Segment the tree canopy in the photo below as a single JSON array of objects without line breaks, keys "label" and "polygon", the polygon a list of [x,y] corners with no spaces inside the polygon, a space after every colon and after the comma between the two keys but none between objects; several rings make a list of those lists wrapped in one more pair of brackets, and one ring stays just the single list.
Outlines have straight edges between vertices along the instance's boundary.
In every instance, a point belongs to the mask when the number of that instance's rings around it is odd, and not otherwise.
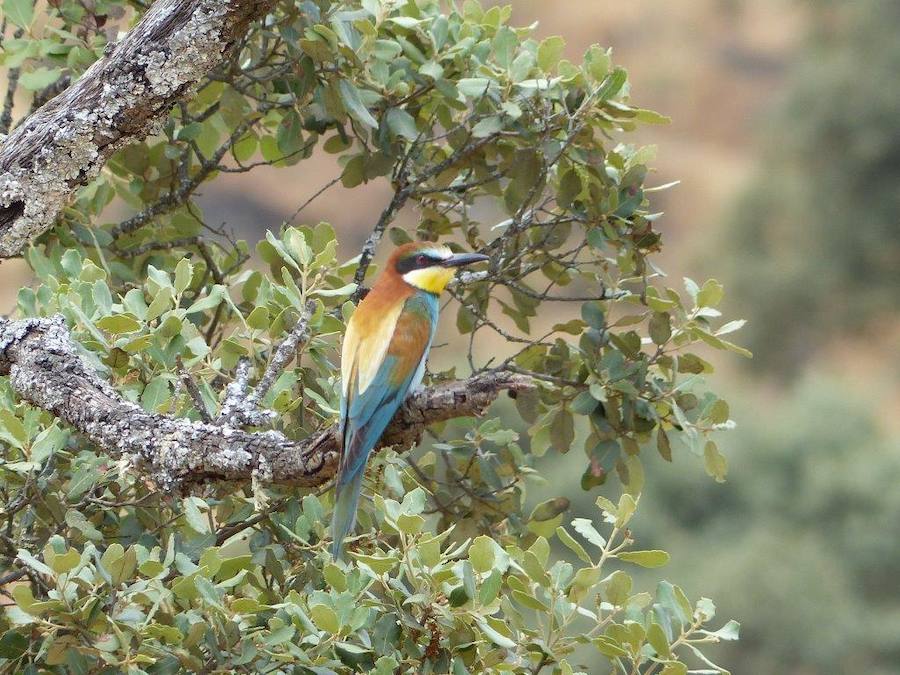
[{"label": "tree canopy", "polygon": [[[16,104],[4,108],[5,141],[0,154],[0,254],[25,258],[37,282],[20,290],[15,312],[0,322],[0,410],[3,591],[10,599],[1,618],[0,657],[15,671],[140,672],[605,672],[681,675],[690,667],[725,673],[706,654],[708,644],[737,638],[737,622],[714,621],[715,605],[659,578],[647,588],[636,587],[632,570],[665,566],[668,553],[643,549],[630,523],[644,492],[643,456],[691,454],[713,479],[723,481],[728,467],[715,436],[730,427],[729,406],[704,383],[714,349],[748,354],[729,340],[743,321],[726,321],[717,309],[724,291],[717,281],[671,283],[653,261],[663,245],[648,172],[654,150],[627,143],[628,131],[667,119],[634,103],[626,73],[597,45],[576,62],[563,58],[564,40],[508,25],[510,8],[468,2],[448,10],[434,0],[335,2],[161,1],[140,3],[5,0],[2,58],[12,102],[24,94],[32,108],[12,125]],[[416,237],[491,255],[490,270],[459,275],[441,321],[455,326],[458,360],[447,372],[432,371],[393,424],[368,475],[358,531],[346,563],[333,563],[327,551],[339,389],[337,358],[344,323],[376,270],[375,251]],[[361,251],[346,251],[329,223],[276,223],[252,245],[204,219],[195,191],[224,172],[293,166],[321,152],[337,155],[344,187],[385,180],[392,189]],[[554,454],[584,452],[583,472],[536,506],[528,498]],[[596,493],[594,518],[570,517],[570,496],[581,489]],[[413,206],[419,220],[414,232],[394,225],[397,212]]]}]

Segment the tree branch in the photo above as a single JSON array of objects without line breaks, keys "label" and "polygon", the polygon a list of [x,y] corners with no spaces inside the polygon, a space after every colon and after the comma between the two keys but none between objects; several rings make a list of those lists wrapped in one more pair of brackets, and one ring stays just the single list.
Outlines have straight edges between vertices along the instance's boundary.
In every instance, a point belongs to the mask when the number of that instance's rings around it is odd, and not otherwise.
[{"label": "tree branch", "polygon": [[252,20],[264,15],[273,5],[275,0],[157,0],[132,30],[105,56],[93,64],[78,81],[25,119],[0,147],[0,258],[15,256],[35,237],[51,228],[74,190],[94,178],[113,152],[154,132],[164,120],[170,108],[224,58]]},{"label": "tree branch", "polygon": [[[88,367],[76,351],[62,316],[46,319],[0,320],[0,375],[9,375],[13,389],[20,398],[59,417],[111,456],[124,459],[165,491],[184,490],[192,485],[216,480],[243,481],[253,478],[266,482],[313,486],[325,483],[336,473],[338,456],[337,430],[336,426],[297,442],[276,431],[250,432],[231,426],[199,422],[148,412],[121,397],[112,387]],[[417,442],[427,425],[458,417],[481,415],[503,390],[519,391],[533,386],[531,379],[513,373],[492,371],[466,379],[446,383],[415,393],[397,414],[378,445],[408,448]]]}]

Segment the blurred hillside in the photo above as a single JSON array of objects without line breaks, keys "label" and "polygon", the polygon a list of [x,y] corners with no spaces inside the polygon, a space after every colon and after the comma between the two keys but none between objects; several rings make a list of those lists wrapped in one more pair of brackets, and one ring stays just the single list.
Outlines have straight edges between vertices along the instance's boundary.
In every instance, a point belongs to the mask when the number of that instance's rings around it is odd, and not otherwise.
[{"label": "blurred hillside", "polygon": [[[727,290],[726,313],[751,320],[737,338],[754,348],[754,360],[727,364],[717,381],[730,401],[738,429],[720,438],[730,461],[729,482],[719,486],[702,474],[701,461],[683,449],[675,451],[675,472],[647,450],[647,491],[634,527],[643,547],[665,547],[673,554],[669,572],[691,592],[710,592],[724,616],[742,621],[742,639],[723,650],[722,661],[739,673],[846,674],[900,673],[900,503],[896,486],[900,477],[900,317],[898,311],[900,280],[900,125],[899,44],[893,32],[900,21],[900,4],[886,0],[863,0],[849,3],[695,3],[725,27],[739,15],[743,29],[710,39],[707,45],[726,43],[709,67],[693,46],[686,46],[694,71],[706,70],[710,88],[721,87],[721,99],[702,97],[699,85],[683,100],[665,96],[665,86],[650,87],[651,104],[674,117],[673,125],[649,135],[660,144],[660,172],[685,181],[667,197],[664,232],[669,236],[667,271],[722,278]],[[641,63],[657,75],[669,67],[665,45],[623,58],[623,46],[612,42],[634,75],[641,95]],[[763,42],[754,41],[752,16],[769,11]],[[690,82],[678,55],[669,81]],[[575,463],[558,469],[557,487],[576,473]],[[797,11],[782,35],[779,8]],[[701,159],[668,138],[669,133],[702,152]],[[685,119],[699,138],[683,137]],[[705,125],[697,117],[718,108]],[[741,53],[736,69],[728,53]]]}]

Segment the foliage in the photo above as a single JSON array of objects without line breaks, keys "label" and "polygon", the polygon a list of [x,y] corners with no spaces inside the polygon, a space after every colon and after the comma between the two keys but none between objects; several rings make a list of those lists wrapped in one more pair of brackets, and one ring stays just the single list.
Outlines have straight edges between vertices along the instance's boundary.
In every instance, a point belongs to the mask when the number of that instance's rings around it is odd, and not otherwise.
[{"label": "foliage", "polygon": [[[44,412],[15,401],[5,384],[0,426],[5,534],[0,542],[15,604],[4,614],[0,653],[11,669],[146,672],[205,671],[378,672],[574,672],[581,657],[628,672],[679,674],[698,659],[720,673],[699,648],[738,636],[736,622],[712,631],[713,604],[704,598],[691,605],[678,587],[660,580],[654,595],[633,590],[628,564],[656,568],[669,560],[663,551],[634,551],[628,527],[643,488],[642,456],[654,452],[669,460],[674,442],[684,440],[719,482],[728,468],[711,435],[730,426],[728,404],[705,387],[709,349],[747,353],[725,338],[744,322],[720,320],[721,284],[684,280],[684,293],[665,286],[651,258],[661,244],[645,181],[654,150],[609,141],[616,135],[666,118],[632,105],[625,71],[612,65],[608,51],[592,46],[579,64],[561,58],[565,42],[507,26],[510,8],[481,9],[474,1],[444,15],[437,2],[282,2],[155,135],[120,152],[26,256],[40,283],[19,293],[18,316],[64,315],[87,361],[128,398],[151,411],[196,419],[219,408],[223,389],[244,357],[258,373],[311,299],[313,338],[271,389],[264,403],[278,413],[277,429],[298,439],[333,424],[338,405],[337,344],[358,285],[372,274],[371,248],[343,263],[330,225],[285,226],[255,246],[261,270],[248,265],[250,248],[208,225],[192,196],[198,186],[220,173],[294,164],[319,151],[337,154],[345,187],[387,177],[395,194],[374,225],[371,240],[439,239],[492,255],[490,274],[470,274],[455,288],[456,322],[470,370],[505,369],[533,377],[537,387],[514,401],[518,414],[447,425],[413,457],[384,452],[376,461],[350,563],[332,563],[326,551],[331,492],[268,486],[208,486],[197,496],[164,495]],[[75,79],[104,50],[110,25],[134,21],[133,12],[115,3],[51,3],[46,23],[37,21],[30,2],[6,0],[7,19],[29,33],[3,43],[3,65],[30,73],[39,99],[52,93],[49,71]],[[542,482],[540,457],[569,451],[578,439],[587,454],[580,486],[588,491],[620,478],[622,497],[597,499],[603,517],[563,524],[569,501],[564,495],[524,512],[528,489]],[[416,233],[390,226],[398,209],[414,203],[421,217]],[[490,335],[509,341],[508,354],[480,347]],[[480,222],[489,203],[503,211],[502,223]],[[136,212],[121,222],[108,221],[122,203]],[[578,563],[550,554],[556,539]],[[197,382],[202,405],[181,384]],[[431,382],[456,374],[431,373]]]}]

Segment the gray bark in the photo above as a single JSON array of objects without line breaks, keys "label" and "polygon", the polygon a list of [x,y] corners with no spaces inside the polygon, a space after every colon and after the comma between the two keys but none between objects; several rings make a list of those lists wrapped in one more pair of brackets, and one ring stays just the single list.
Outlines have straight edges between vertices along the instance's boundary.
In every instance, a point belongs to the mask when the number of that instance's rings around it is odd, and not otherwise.
[{"label": "gray bark", "polygon": [[[9,375],[15,393],[24,400],[57,416],[114,458],[122,458],[164,490],[184,490],[195,484],[218,480],[237,481],[253,480],[313,486],[327,482],[336,472],[338,460],[337,428],[331,428],[297,442],[276,431],[249,432],[239,428],[151,413],[126,400],[84,362],[77,353],[62,316],[46,319],[0,320],[0,375]],[[463,416],[480,416],[503,390],[517,391],[533,386],[528,378],[502,371],[494,371],[428,388],[413,395],[398,413],[377,446],[409,447],[416,443],[427,425]]]},{"label": "gray bark", "polygon": [[16,256],[34,238],[51,228],[75,189],[94,178],[113,152],[158,130],[172,106],[221,61],[253,20],[264,15],[273,5],[275,0],[157,0],[129,33],[75,83],[24,120],[0,146],[0,258]]}]

